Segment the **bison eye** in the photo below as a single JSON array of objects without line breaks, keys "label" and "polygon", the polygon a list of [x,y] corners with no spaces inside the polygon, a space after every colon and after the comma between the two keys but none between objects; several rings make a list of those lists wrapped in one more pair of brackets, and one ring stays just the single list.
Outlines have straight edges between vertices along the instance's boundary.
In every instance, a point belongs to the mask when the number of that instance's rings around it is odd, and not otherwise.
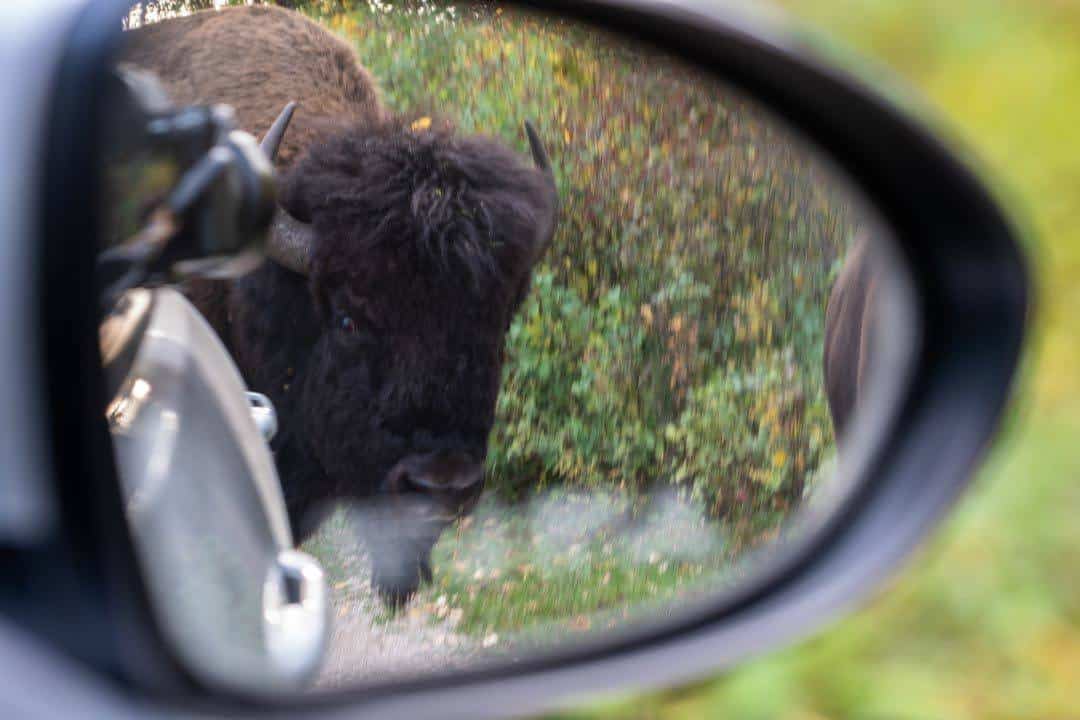
[{"label": "bison eye", "polygon": [[338,324],[343,331],[350,333],[355,333],[357,330],[356,324],[350,316],[346,315],[342,315],[339,319]]}]

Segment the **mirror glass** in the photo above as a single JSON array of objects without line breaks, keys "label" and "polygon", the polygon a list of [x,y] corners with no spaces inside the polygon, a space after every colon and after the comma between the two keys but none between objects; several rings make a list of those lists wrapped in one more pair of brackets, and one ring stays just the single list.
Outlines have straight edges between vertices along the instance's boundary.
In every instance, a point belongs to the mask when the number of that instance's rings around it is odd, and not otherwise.
[{"label": "mirror glass", "polygon": [[[274,483],[256,482],[258,500],[186,500],[158,511],[220,524],[221,572],[201,578],[249,587],[210,595],[250,613],[264,609],[263,567],[245,557],[275,557],[294,542],[323,574],[331,624],[300,687],[321,690],[512,660],[675,616],[706,598],[753,580],[842,501],[848,481],[902,383],[916,336],[903,268],[892,259],[887,232],[857,188],[790,125],[713,76],[656,50],[573,22],[490,4],[372,1],[300,3],[305,13],[256,5],[190,14],[184,3],[136,5],[125,22],[125,48],[116,70],[148,81],[176,107],[229,104],[238,127],[261,138],[289,101],[299,103],[277,155],[279,212],[262,263],[228,281],[176,275],[149,282],[182,293],[219,336],[247,390],[264,395],[277,419],[271,442]],[[108,173],[106,243],[123,245],[183,176],[185,146],[159,122],[136,157]],[[228,454],[225,431],[210,430],[190,401],[178,420],[145,430],[144,445],[166,434],[201,455]],[[119,465],[127,486],[173,482],[150,448],[145,464]],[[117,435],[148,391],[129,377],[110,421]],[[171,598],[187,609],[164,621],[224,613],[199,592]],[[174,535],[149,542],[148,563],[203,525],[181,522]],[[290,646],[261,638],[257,629],[234,641],[290,660]],[[252,483],[199,466],[186,475],[218,488]],[[207,518],[226,501],[238,508],[227,517]],[[184,232],[211,233],[216,225],[190,222]],[[231,525],[245,528],[241,543],[229,537]],[[168,588],[168,568],[153,581]],[[256,663],[240,652],[229,663]]]}]

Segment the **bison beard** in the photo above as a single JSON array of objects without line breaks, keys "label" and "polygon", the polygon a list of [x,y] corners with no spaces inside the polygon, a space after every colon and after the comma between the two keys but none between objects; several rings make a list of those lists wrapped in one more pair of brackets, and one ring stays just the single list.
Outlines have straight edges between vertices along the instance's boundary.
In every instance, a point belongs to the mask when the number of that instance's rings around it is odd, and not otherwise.
[{"label": "bison beard", "polygon": [[299,537],[307,534],[314,513],[331,500],[359,502],[376,587],[387,602],[400,605],[431,573],[429,552],[445,526],[472,509],[482,487],[482,470],[500,382],[504,335],[528,288],[532,268],[550,240],[556,200],[551,178],[494,140],[479,137],[457,138],[446,128],[414,133],[406,121],[392,120],[356,126],[314,146],[282,179],[281,205],[294,219],[309,226],[314,239],[306,278],[271,262],[235,283],[229,299],[232,351],[252,388],[268,393],[280,412],[283,430],[273,443],[290,514]]}]

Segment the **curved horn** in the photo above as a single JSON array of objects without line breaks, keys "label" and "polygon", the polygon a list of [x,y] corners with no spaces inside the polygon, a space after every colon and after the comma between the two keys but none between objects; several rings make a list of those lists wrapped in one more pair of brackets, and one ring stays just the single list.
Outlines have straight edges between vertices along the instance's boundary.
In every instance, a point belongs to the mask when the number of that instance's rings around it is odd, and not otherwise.
[{"label": "curved horn", "polygon": [[554,183],[554,176],[552,167],[547,153],[532,122],[527,120],[524,123],[534,162],[538,169],[548,178]]},{"label": "curved horn", "polygon": [[[265,251],[267,256],[279,265],[302,275],[308,275],[314,238],[312,225],[301,222],[293,217],[279,205],[270,229]],[[280,114],[262,140],[260,147],[272,162],[274,161],[297,106],[297,102],[290,102]]]},{"label": "curved horn", "polygon": [[308,275],[314,239],[314,231],[312,226],[297,220],[279,206],[271,226],[265,250],[266,256],[283,267],[303,275]]},{"label": "curved horn", "polygon": [[274,122],[259,145],[263,151],[272,162],[276,160],[277,154],[286,131],[290,123],[295,110],[297,106],[297,102],[289,102]]},{"label": "curved horn", "polygon": [[551,243],[554,234],[559,203],[557,188],[553,168],[548,155],[532,121],[526,120],[524,124],[534,162],[537,168],[544,176],[551,192],[551,203],[548,216],[538,236],[538,246],[533,261],[539,260],[546,252]]}]

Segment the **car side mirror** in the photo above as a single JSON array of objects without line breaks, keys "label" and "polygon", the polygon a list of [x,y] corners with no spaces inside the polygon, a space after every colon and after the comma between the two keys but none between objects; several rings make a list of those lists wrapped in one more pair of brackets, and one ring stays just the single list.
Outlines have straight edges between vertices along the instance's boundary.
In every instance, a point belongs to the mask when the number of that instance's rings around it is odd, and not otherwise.
[{"label": "car side mirror", "polygon": [[[41,542],[91,558],[80,570],[58,564],[66,582],[92,584],[92,600],[46,604],[29,628],[84,664],[106,665],[125,688],[214,710],[270,710],[314,717],[353,709],[376,717],[522,714],[589,693],[682,681],[798,638],[871,593],[933,528],[963,490],[999,422],[1023,346],[1031,291],[1015,228],[979,175],[917,117],[884,98],[882,90],[832,67],[770,23],[699,3],[596,0],[436,6],[411,14],[376,2],[339,21],[348,42],[289,10],[246,7],[140,24],[127,1],[71,4],[39,145],[44,159],[32,290],[44,332],[31,337],[49,382],[34,395],[53,466],[38,537],[24,536],[25,553]],[[227,345],[246,388],[276,411],[275,432],[254,433],[282,485],[266,513],[276,523],[274,553],[291,537],[325,569],[331,639],[302,648],[305,689],[258,671],[254,661],[205,662],[207,642],[177,619],[237,612],[229,591],[172,598],[183,612],[162,607],[171,583],[156,561],[167,549],[140,541],[124,487],[134,485],[108,426],[92,268],[109,213],[126,199],[104,182],[105,84],[118,63],[158,75],[176,103],[213,102],[234,107],[242,130],[261,136],[288,100],[298,101],[278,162],[281,193],[267,260],[217,293],[183,291]],[[275,22],[274,38],[244,54],[262,72],[277,58],[292,74],[264,79],[266,96],[251,100],[213,49],[242,45],[260,22]],[[351,90],[344,94],[288,38],[289,27],[324,43]],[[56,629],[50,618],[98,617],[102,653]],[[273,255],[282,224],[305,243],[301,263]],[[251,602],[253,648],[287,655],[261,627]],[[184,554],[228,541],[191,532]],[[236,573],[237,594],[250,598],[265,590]],[[195,473],[189,482],[213,487],[236,478]],[[210,67],[173,62],[200,47]],[[177,427],[200,428],[197,411]],[[417,109],[437,97],[440,113]]]}]

